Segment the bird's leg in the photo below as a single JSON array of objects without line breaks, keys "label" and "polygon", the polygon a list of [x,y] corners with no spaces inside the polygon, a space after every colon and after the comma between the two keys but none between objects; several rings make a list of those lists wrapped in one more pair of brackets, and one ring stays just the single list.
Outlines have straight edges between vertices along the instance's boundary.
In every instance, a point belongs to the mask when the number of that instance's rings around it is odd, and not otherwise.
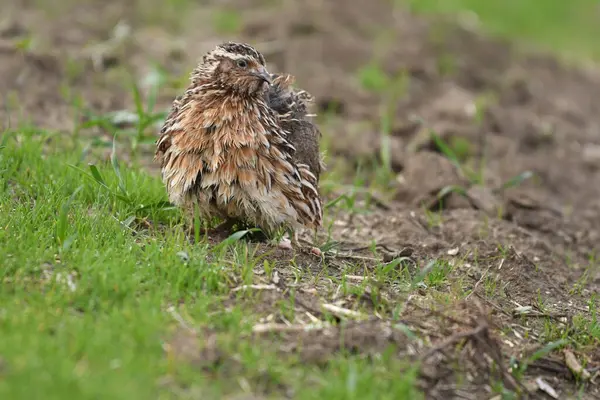
[{"label": "bird's leg", "polygon": [[301,246],[299,240],[298,235],[298,231],[292,229],[290,232],[290,238],[292,245],[299,248]]},{"label": "bird's leg", "polygon": [[303,248],[312,254],[322,258],[323,254],[321,250],[310,242],[308,241],[302,241],[309,246],[306,246],[302,247],[298,239],[298,233],[294,231],[294,242],[293,240],[294,245],[298,248]]},{"label": "bird's leg", "polygon": [[[301,245],[299,239],[298,235],[298,231],[290,227],[287,231],[289,236],[289,239],[284,238],[278,242],[278,247],[287,250],[292,250],[293,248],[300,249],[306,248]],[[319,257],[323,257],[323,254],[319,248],[311,245],[307,249],[310,253]]]}]

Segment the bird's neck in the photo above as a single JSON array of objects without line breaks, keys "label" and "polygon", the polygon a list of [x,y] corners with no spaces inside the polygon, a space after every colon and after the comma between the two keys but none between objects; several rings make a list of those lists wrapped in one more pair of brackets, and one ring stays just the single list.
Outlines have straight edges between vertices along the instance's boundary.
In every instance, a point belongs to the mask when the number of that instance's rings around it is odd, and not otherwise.
[{"label": "bird's neck", "polygon": [[245,115],[260,112],[264,113],[267,107],[265,101],[264,94],[258,93],[250,93],[232,90],[232,89],[215,86],[209,86],[199,91],[195,97],[198,105],[206,110],[214,110],[225,117],[227,120],[235,118],[238,115]]},{"label": "bird's neck", "polygon": [[196,92],[201,96],[207,99],[234,102],[238,102],[259,101],[264,99],[265,95],[264,90],[257,90],[251,91],[244,87],[226,86],[213,82],[208,82],[195,85],[197,89]]}]

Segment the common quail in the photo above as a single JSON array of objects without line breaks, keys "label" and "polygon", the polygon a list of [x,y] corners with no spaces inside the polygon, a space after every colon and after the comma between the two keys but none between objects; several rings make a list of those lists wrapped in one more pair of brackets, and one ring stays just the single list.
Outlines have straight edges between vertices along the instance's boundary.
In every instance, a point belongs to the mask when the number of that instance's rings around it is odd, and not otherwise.
[{"label": "common quail", "polygon": [[299,229],[306,228],[316,230],[322,225],[322,202],[318,190],[319,176],[324,166],[319,151],[320,132],[309,118],[306,107],[311,98],[307,92],[293,89],[293,76],[269,74],[264,56],[249,44],[226,42],[206,54],[191,75],[190,84],[185,93],[175,99],[157,141],[155,158],[161,166],[162,176],[170,201],[183,209],[189,220],[197,209],[201,218],[221,217],[229,227],[237,222],[259,227],[269,237],[283,228],[288,231],[294,244],[298,244],[297,235]]}]

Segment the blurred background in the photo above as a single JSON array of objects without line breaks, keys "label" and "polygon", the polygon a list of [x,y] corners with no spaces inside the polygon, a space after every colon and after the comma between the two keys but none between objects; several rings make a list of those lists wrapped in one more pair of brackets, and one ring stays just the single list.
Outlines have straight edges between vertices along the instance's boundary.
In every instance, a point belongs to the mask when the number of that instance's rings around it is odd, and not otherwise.
[{"label": "blurred background", "polygon": [[[408,141],[417,135],[422,120],[444,137],[453,118],[441,118],[433,108],[460,108],[460,103],[496,102],[505,95],[499,88],[514,85],[558,84],[552,76],[540,76],[520,55],[522,50],[548,51],[566,61],[580,64],[600,57],[596,39],[600,33],[600,12],[597,1],[521,0],[376,0],[369,3],[349,0],[313,0],[302,2],[285,0],[196,1],[190,0],[73,1],[3,0],[0,27],[2,112],[14,114],[13,121],[22,117],[47,128],[91,133],[91,138],[100,146],[105,130],[88,121],[114,117],[113,125],[136,122],[140,101],[152,105],[147,121],[122,135],[133,149],[147,150],[172,99],[187,86],[188,75],[201,55],[223,40],[249,41],[266,55],[271,71],[285,71],[296,75],[298,84],[316,96],[316,107],[325,133],[324,146],[333,154],[351,155],[353,160],[365,156],[368,162],[376,154],[388,169],[401,170]],[[544,67],[538,62],[535,68],[552,69],[556,58],[550,58]],[[462,153],[471,151],[465,143],[475,140],[467,131]],[[340,142],[329,140],[339,135],[353,140]],[[543,88],[551,98],[558,88]],[[87,125],[77,125],[82,115]],[[507,45],[508,38],[517,44]]]}]

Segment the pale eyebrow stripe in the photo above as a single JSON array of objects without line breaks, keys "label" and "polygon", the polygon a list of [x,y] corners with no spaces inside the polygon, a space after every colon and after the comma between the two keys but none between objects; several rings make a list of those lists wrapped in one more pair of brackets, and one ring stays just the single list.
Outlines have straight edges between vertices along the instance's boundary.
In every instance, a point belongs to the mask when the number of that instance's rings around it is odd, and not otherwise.
[{"label": "pale eyebrow stripe", "polygon": [[249,55],[236,54],[225,51],[221,49],[217,49],[217,50],[213,52],[213,56],[216,57],[225,57],[233,60],[237,60],[244,59],[250,61],[254,60],[255,58]]}]

